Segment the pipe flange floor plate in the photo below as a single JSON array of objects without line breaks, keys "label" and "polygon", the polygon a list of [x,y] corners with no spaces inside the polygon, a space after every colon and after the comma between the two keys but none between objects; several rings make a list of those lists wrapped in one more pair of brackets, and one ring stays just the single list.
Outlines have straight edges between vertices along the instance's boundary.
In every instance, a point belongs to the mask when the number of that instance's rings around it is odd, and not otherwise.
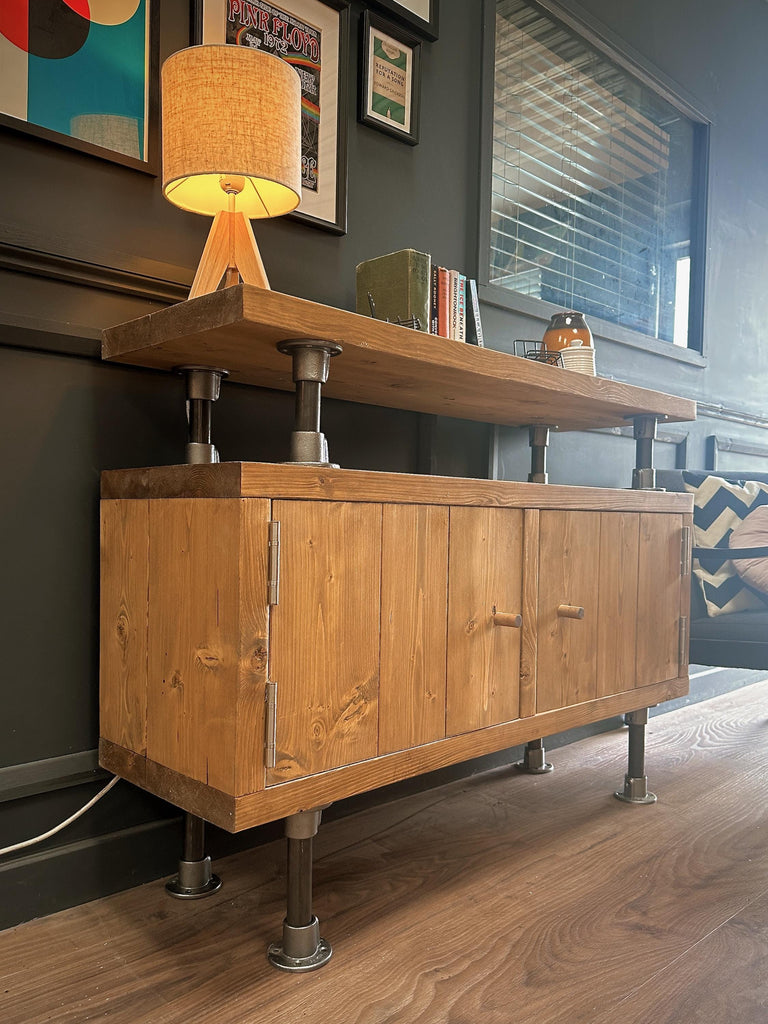
[{"label": "pipe flange floor plate", "polygon": [[321,938],[314,953],[301,957],[294,957],[286,955],[281,944],[274,943],[269,946],[267,956],[271,964],[278,969],[291,972],[308,972],[319,968],[329,961],[332,955],[332,947],[327,941]]},{"label": "pipe flange floor plate", "polygon": [[220,889],[222,885],[222,880],[218,876],[214,874],[202,885],[198,887],[186,887],[179,885],[178,876],[166,883],[166,891],[175,898],[188,900],[204,898],[208,896],[212,895]]},{"label": "pipe flange floor plate", "polygon": [[623,802],[633,804],[651,804],[657,802],[657,798],[656,794],[649,792],[642,796],[633,797],[633,796],[626,795],[624,791],[614,791],[614,797]]}]

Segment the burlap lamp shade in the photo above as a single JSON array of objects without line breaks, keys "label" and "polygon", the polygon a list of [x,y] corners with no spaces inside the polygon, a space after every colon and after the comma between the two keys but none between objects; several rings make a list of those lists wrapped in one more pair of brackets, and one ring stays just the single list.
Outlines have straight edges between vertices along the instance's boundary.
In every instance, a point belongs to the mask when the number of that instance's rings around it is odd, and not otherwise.
[{"label": "burlap lamp shade", "polygon": [[163,192],[167,199],[184,210],[211,215],[227,207],[227,196],[219,184],[222,176],[242,176],[246,179],[243,191],[237,195],[237,209],[249,218],[277,217],[297,208],[301,194],[301,100],[299,76],[291,66],[272,54],[237,45],[207,45],[188,48],[171,55],[162,68]]}]

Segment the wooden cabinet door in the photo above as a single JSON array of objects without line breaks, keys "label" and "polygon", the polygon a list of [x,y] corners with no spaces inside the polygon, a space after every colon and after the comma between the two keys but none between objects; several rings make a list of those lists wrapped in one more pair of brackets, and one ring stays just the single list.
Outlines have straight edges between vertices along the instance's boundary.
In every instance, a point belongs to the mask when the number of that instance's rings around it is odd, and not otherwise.
[{"label": "wooden cabinet door", "polygon": [[[599,564],[601,513],[543,510],[540,515],[537,676],[537,713],[584,702],[596,696]],[[583,608],[583,618],[572,617],[566,613],[570,608]]]},{"label": "wooden cabinet door", "polygon": [[[681,516],[676,514],[542,511],[540,519],[540,562],[538,608],[537,712],[545,711],[612,694],[625,693],[637,687],[676,678],[684,668],[680,663],[679,622],[685,595],[681,582]],[[563,616],[561,605],[584,607],[584,617],[580,619]]]},{"label": "wooden cabinet door", "polygon": [[380,707],[379,714],[379,753],[390,753],[442,739],[445,733],[446,643],[449,509],[445,506],[413,505],[384,505],[383,510]]},{"label": "wooden cabinet door", "polygon": [[520,668],[521,628],[494,624],[494,611],[511,615],[520,614],[522,605],[523,513],[520,509],[453,507],[450,511],[447,689],[446,733],[453,735],[516,719],[520,709]]},{"label": "wooden cabinet door", "polygon": [[598,591],[597,674],[596,696],[600,697],[632,690],[637,684],[636,672],[639,551],[639,536],[640,516],[635,513],[608,512],[600,514],[599,569]]},{"label": "wooden cabinet door", "polygon": [[378,738],[379,645],[382,509],[378,504],[299,501],[274,501],[272,517],[280,522],[280,602],[270,612],[270,680],[277,684],[276,741],[276,766],[267,773],[268,785],[376,757]]}]

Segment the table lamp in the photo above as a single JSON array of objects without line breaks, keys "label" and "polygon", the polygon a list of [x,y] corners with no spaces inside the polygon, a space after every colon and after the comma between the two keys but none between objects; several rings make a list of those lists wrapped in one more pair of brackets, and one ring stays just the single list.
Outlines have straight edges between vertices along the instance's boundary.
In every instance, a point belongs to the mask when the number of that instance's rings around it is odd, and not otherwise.
[{"label": "table lamp", "polygon": [[170,202],[185,210],[215,217],[190,292],[190,298],[216,290],[223,281],[224,288],[241,280],[266,288],[270,288],[249,219],[275,217],[291,212],[298,206],[301,194],[301,107],[300,80],[294,68],[278,57],[252,48],[235,45],[203,45],[180,50],[165,61],[162,73],[162,111],[163,193]]}]

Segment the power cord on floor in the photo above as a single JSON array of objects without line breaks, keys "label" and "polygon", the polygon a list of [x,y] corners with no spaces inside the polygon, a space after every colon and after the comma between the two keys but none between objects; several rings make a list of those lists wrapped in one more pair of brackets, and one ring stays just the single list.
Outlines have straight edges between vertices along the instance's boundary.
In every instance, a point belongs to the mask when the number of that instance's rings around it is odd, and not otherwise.
[{"label": "power cord on floor", "polygon": [[120,778],[116,775],[106,786],[81,808],[64,821],[47,832],[38,836],[4,848],[0,849],[0,857],[36,844],[54,835],[75,821],[85,813],[113,788]]}]

